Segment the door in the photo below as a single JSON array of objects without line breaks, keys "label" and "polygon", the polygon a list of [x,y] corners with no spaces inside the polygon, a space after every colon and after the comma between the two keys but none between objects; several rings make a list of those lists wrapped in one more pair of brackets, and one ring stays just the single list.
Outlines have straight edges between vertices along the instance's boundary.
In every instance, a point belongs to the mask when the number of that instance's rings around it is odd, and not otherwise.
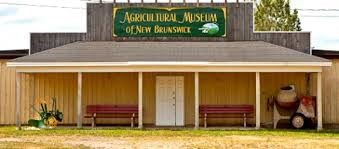
[{"label": "door", "polygon": [[184,124],[184,77],[182,76],[160,76],[156,77],[156,125],[159,126],[183,126]]}]

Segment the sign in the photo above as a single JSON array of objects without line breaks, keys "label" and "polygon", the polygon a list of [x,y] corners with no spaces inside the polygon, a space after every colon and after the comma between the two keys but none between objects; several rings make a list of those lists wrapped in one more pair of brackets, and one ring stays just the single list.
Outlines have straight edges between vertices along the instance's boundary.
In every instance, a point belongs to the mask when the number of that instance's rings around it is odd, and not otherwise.
[{"label": "sign", "polygon": [[217,37],[226,36],[226,8],[210,7],[174,8],[156,8],[134,7],[128,7],[126,8],[113,8],[113,36],[118,37],[187,37]]}]

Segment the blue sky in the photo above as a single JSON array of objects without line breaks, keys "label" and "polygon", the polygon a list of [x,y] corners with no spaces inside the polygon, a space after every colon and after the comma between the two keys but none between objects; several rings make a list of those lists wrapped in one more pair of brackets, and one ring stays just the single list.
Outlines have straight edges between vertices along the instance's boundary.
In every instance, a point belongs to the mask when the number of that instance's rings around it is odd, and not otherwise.
[{"label": "blue sky", "polygon": [[[0,49],[14,49],[29,48],[29,32],[86,32],[86,9],[73,9],[53,8],[43,7],[21,6],[15,6],[3,4],[0,4]],[[311,16],[324,16],[328,15],[335,16],[339,16],[339,12],[314,12],[300,11],[299,13],[301,20],[303,31],[311,31],[312,43],[312,47],[319,49],[339,50],[339,17],[333,17],[329,18],[325,17],[308,17]],[[339,0],[290,0],[292,8],[307,9],[339,9]],[[0,2],[22,3],[26,4],[47,5],[86,8],[86,1],[74,0],[0,0]],[[183,0],[172,0],[172,2],[180,2]],[[211,0],[199,0],[202,2],[208,2]],[[169,0],[157,0],[160,2],[165,2]],[[197,0],[186,0],[189,2],[194,2]],[[153,2],[150,0],[144,0],[147,2]],[[141,1],[139,0],[131,0],[131,2],[136,1]],[[119,1],[128,1],[126,0],[116,0]],[[217,1],[225,1],[223,0],[214,0]],[[227,1],[232,2],[232,0]]]}]

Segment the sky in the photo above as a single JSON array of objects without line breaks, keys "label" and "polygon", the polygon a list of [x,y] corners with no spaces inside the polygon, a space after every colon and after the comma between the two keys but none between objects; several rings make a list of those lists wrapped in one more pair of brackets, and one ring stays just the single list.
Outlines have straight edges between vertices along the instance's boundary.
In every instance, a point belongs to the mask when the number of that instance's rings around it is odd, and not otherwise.
[{"label": "sky", "polygon": [[[29,49],[30,40],[29,33],[34,32],[86,32],[86,3],[90,0],[0,0],[0,50],[11,49]],[[301,26],[304,31],[311,31],[311,46],[316,49],[339,50],[339,11],[299,11],[299,15],[301,20]],[[339,9],[339,0],[291,0],[291,8],[306,9]],[[65,7],[69,8],[62,8],[40,7],[27,6],[9,5],[2,3],[10,3],[45,5]],[[172,2],[182,2],[182,0],[172,0]],[[210,2],[210,0],[200,0],[200,2]],[[128,0],[117,0],[117,2],[125,2]],[[158,2],[166,2],[169,0],[158,0]],[[140,2],[140,0],[131,0],[131,2]],[[185,0],[188,2],[194,2],[197,0]],[[151,0],[143,0],[146,2],[154,2]],[[320,17],[322,16],[333,16],[331,17]],[[213,0],[222,2],[223,0]],[[228,0],[228,2],[232,2],[232,0]]]}]

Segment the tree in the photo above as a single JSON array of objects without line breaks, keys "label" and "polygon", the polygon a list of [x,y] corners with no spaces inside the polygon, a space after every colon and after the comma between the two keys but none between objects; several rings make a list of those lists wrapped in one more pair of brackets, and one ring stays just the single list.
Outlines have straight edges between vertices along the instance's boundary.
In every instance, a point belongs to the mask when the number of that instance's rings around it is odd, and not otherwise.
[{"label": "tree", "polygon": [[255,30],[258,31],[301,31],[300,20],[298,16],[298,12],[295,8],[291,14],[290,4],[290,0],[260,0],[260,2],[256,3],[255,18]]}]

